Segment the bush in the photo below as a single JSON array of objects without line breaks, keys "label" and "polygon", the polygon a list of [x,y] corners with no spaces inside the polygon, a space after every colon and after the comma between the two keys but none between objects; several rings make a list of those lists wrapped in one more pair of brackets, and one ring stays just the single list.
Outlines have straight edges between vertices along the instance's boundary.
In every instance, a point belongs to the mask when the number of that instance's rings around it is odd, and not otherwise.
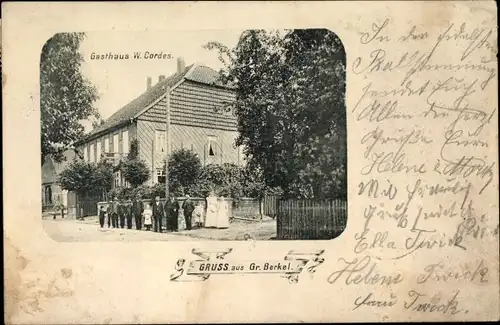
[{"label": "bush", "polygon": [[150,171],[145,161],[139,159],[138,150],[138,142],[135,138],[131,144],[131,149],[126,159],[122,160],[120,164],[120,168],[126,181],[134,188],[142,185],[149,179],[150,175]]},{"label": "bush", "polygon": [[131,200],[133,197],[132,192],[133,194],[133,190],[132,188],[122,187],[116,187],[114,188],[108,192],[108,199],[111,200],[115,198],[115,197],[119,200]]},{"label": "bush", "polygon": [[170,157],[168,164],[169,190],[181,196],[185,192],[190,192],[191,190],[197,183],[202,167],[199,157],[194,151],[183,148],[175,150]]},{"label": "bush", "polygon": [[121,162],[120,167],[121,170],[125,179],[131,186],[135,188],[141,185],[147,181],[150,177],[150,173],[149,169],[144,161],[135,159],[129,159],[127,158]]},{"label": "bush", "polygon": [[102,194],[108,192],[111,188],[113,177],[113,170],[111,165],[105,162],[99,162],[98,164],[86,162],[78,159],[75,159],[60,173],[58,181],[62,189],[75,192],[81,196],[93,195],[97,193]]},{"label": "bush", "polygon": [[166,197],[165,188],[165,184],[163,183],[157,183],[151,187],[151,190],[149,199],[152,199],[159,195],[160,198],[164,198]]}]

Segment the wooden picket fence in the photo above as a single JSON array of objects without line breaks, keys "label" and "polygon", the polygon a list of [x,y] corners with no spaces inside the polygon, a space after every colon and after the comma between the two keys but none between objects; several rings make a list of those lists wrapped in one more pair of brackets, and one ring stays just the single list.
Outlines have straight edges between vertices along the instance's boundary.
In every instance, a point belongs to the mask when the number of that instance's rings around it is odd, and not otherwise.
[{"label": "wooden picket fence", "polygon": [[279,198],[279,196],[277,195],[265,195],[262,199],[262,214],[271,218],[275,219],[277,214],[277,206]]},{"label": "wooden picket fence", "polygon": [[347,217],[347,202],[339,200],[288,199],[290,200],[278,200],[277,209],[277,239],[282,240],[323,240],[332,239],[340,235],[346,227]]}]

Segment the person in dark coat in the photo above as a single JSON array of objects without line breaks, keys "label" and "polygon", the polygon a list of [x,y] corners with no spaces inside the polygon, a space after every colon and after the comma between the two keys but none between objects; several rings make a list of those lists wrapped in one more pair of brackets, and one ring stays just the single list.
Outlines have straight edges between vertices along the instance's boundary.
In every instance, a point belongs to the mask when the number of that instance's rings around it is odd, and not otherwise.
[{"label": "person in dark coat", "polygon": [[183,211],[187,230],[191,230],[192,224],[192,215],[195,208],[194,204],[190,198],[189,195],[186,195],[186,199],[183,204],[182,207]]},{"label": "person in dark coat", "polygon": [[126,219],[127,229],[132,229],[132,223],[133,217],[132,208],[132,204],[129,200],[126,204]]},{"label": "person in dark coat", "polygon": [[163,219],[165,215],[164,211],[164,207],[162,203],[160,201],[160,197],[156,195],[154,202],[152,202],[153,219],[154,225],[154,231],[157,232],[162,232],[162,219]]},{"label": "person in dark coat", "polygon": [[174,231],[178,231],[178,218],[180,206],[178,202],[173,195],[174,194],[170,194],[168,199],[165,205],[165,211],[167,218],[167,230]]},{"label": "person in dark coat", "polygon": [[124,228],[125,226],[126,210],[126,205],[124,201],[122,200],[121,199],[119,206],[119,214],[120,224],[120,228]]},{"label": "person in dark coat", "polygon": [[104,206],[100,206],[99,215],[99,219],[100,227],[103,228],[104,226],[106,214],[106,210],[105,212]]},{"label": "person in dark coat", "polygon": [[108,208],[108,229],[111,225],[111,227],[116,228],[118,227],[118,222],[119,204],[117,199],[116,197],[109,203],[111,203],[109,207]]},{"label": "person in dark coat", "polygon": [[131,211],[134,218],[135,224],[135,226],[137,230],[141,230],[142,226],[142,214],[144,210],[144,206],[142,201],[136,196],[133,201],[132,204],[132,211]]},{"label": "person in dark coat", "polygon": [[108,223],[107,221],[108,227],[109,228],[111,228],[112,211],[112,201],[111,201],[107,208],[107,217]]}]

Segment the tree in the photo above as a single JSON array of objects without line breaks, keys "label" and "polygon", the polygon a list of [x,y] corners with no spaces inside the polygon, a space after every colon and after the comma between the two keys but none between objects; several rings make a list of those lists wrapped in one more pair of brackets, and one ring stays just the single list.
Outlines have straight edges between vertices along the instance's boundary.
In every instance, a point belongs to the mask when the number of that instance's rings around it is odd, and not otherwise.
[{"label": "tree", "polygon": [[97,191],[103,194],[107,193],[111,190],[114,178],[113,171],[113,164],[105,160],[101,160],[95,165],[94,169],[94,173],[92,178],[93,187],[93,191]]},{"label": "tree", "polygon": [[95,165],[88,162],[82,161],[84,160],[74,159],[59,175],[59,179],[58,181],[62,189],[75,192],[80,196],[84,196],[94,190],[94,185],[92,180],[96,171]]},{"label": "tree", "polygon": [[101,195],[111,190],[113,179],[113,174],[112,165],[103,161],[98,163],[98,164],[86,162],[79,159],[75,159],[60,173],[58,181],[62,189],[76,192],[80,197],[84,197],[88,195]]},{"label": "tree", "polygon": [[40,65],[40,96],[41,118],[41,152],[42,166],[47,155],[51,155],[55,162],[60,162],[64,159],[63,152],[84,135],[84,128],[80,121],[92,118],[99,118],[98,110],[94,107],[94,103],[98,98],[97,90],[88,79],[84,77],[81,71],[83,56],[79,51],[80,45],[84,39],[84,33],[60,33],[55,35],[45,43],[42,49]]},{"label": "tree", "polygon": [[267,187],[281,187],[285,196],[314,197],[320,198],[337,196],[346,191],[346,170],[347,158],[345,141],[346,129],[345,94],[345,51],[338,37],[333,33],[324,29],[309,29],[280,32],[267,32],[263,30],[252,30],[243,32],[236,47],[231,50],[219,43],[213,42],[206,44],[207,49],[216,49],[224,65],[218,81],[236,88],[236,99],[234,103],[226,105],[225,110],[233,110],[238,120],[238,136],[236,144],[245,146],[250,170],[259,170]]},{"label": "tree", "polygon": [[219,196],[231,197],[237,199],[244,197],[260,197],[263,193],[265,189],[265,185],[260,174],[247,168],[238,166],[234,164],[225,163],[224,165],[210,164],[202,168],[200,175],[196,184],[192,189],[193,195],[206,197],[212,191]]},{"label": "tree", "polygon": [[189,192],[196,183],[199,177],[202,167],[200,160],[197,154],[191,150],[182,148],[172,152],[168,162],[169,191],[177,193]]},{"label": "tree", "polygon": [[122,161],[120,165],[120,168],[126,181],[134,188],[136,188],[145,183],[149,179],[150,175],[150,171],[145,161],[139,159],[138,150],[138,142],[135,138],[131,144],[131,148],[127,158]]}]

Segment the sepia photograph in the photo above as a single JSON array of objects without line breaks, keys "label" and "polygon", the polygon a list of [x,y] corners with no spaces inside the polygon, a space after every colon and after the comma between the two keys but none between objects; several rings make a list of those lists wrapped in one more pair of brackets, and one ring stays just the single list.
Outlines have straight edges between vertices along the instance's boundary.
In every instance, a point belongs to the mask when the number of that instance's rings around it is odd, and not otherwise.
[{"label": "sepia photograph", "polygon": [[40,59],[40,79],[42,191],[42,220],[45,231],[56,241],[116,241],[237,240],[327,240],[337,238],[347,226],[347,200],[346,57],[342,42],[334,32],[326,29],[283,29],[279,30],[250,30],[176,31],[57,33],[44,44]]},{"label": "sepia photograph", "polygon": [[250,2],[2,2],[2,69],[4,280],[4,323],[12,324],[203,324],[498,321],[500,317],[498,130],[498,76],[497,8],[493,1],[284,1]]}]

